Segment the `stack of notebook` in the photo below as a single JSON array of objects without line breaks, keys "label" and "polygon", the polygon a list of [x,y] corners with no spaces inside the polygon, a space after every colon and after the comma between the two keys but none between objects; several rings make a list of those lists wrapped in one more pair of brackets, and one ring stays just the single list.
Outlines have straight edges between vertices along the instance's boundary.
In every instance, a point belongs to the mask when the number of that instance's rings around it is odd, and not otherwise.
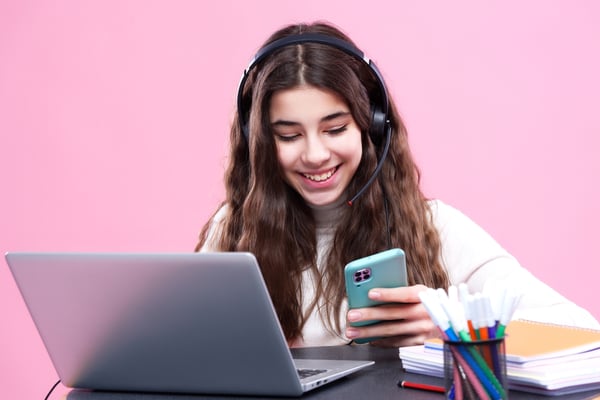
[{"label": "stack of notebook", "polygon": [[[556,396],[596,389],[600,389],[600,331],[521,320],[511,321],[506,330],[505,348],[506,352],[508,383],[511,389],[546,395]],[[441,340],[432,339],[420,346],[401,347],[398,352],[404,368],[408,372],[443,377],[443,344]]]}]

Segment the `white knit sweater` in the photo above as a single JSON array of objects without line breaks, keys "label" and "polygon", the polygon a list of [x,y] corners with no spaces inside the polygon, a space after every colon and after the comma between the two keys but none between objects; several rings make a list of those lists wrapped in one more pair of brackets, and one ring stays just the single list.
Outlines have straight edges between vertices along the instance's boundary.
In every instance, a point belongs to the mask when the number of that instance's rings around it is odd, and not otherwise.
[{"label": "white knit sweater", "polygon": [[[600,329],[600,325],[590,313],[573,303],[541,281],[524,268],[484,230],[461,212],[439,200],[429,202],[434,224],[440,235],[442,262],[448,273],[451,284],[467,283],[470,292],[481,292],[485,285],[492,285],[509,287],[521,293],[521,298],[514,318],[521,318],[538,321]],[[303,338],[297,341],[293,346],[324,346],[348,343],[349,339],[327,330],[317,306],[309,316],[303,331]],[[346,204],[342,202],[326,207],[313,208],[317,226],[318,268],[323,265],[323,256],[329,247],[334,234],[338,211]],[[306,271],[303,279],[304,301],[305,311],[314,297],[314,287],[311,273]],[[227,211],[227,207],[223,207],[218,213],[206,244],[201,251],[210,251],[212,247],[210,238],[214,236],[219,221]],[[340,320],[344,328],[347,305],[344,301]]]}]

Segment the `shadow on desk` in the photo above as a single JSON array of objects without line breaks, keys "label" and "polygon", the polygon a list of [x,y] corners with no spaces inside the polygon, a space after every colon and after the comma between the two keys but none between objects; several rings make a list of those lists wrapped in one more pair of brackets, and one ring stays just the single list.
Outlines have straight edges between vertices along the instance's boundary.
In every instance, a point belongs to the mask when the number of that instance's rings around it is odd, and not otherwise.
[{"label": "shadow on desk", "polygon": [[[375,360],[375,365],[355,373],[347,377],[304,394],[301,398],[310,400],[343,398],[344,400],[365,399],[409,399],[413,400],[444,399],[444,394],[401,388],[397,386],[398,380],[406,380],[437,385],[443,385],[442,380],[422,375],[405,373],[402,368],[397,349],[393,348],[384,349],[366,345],[338,346],[291,349],[295,358],[332,359],[367,360]],[[262,397],[205,395],[153,394],[102,392],[79,390],[75,389],[67,394],[66,400],[162,400],[251,399],[257,399]],[[552,399],[552,397],[543,396],[520,392],[511,391],[510,396],[511,400],[528,399]],[[593,398],[594,391],[567,396],[560,397],[569,400],[581,400]],[[276,398],[267,397],[271,400]]]}]

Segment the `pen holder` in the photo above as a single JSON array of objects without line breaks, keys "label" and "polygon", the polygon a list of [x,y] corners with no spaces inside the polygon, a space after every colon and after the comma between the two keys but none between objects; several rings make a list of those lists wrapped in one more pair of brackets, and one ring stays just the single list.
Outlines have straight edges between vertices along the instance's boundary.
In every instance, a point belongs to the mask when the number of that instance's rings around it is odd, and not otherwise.
[{"label": "pen holder", "polygon": [[444,340],[444,373],[446,393],[446,398],[456,400],[471,399],[475,400],[484,399],[508,399],[508,390],[505,353],[504,338],[477,340],[468,342]]}]

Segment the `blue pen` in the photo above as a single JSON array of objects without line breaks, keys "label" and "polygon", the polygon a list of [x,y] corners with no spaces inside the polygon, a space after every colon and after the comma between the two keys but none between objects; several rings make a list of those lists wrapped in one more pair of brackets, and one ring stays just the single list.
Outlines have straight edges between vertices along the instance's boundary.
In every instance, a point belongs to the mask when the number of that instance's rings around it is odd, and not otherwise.
[{"label": "blue pen", "polygon": [[[452,331],[448,322],[443,316],[444,312],[439,305],[439,302],[435,301],[436,297],[435,290],[430,288],[425,291],[418,294],[421,301],[433,322],[440,330],[444,339],[448,339],[448,333],[455,336],[453,332],[449,332],[448,330]],[[454,400],[455,396],[455,387],[453,383],[446,398],[449,400]]]}]

